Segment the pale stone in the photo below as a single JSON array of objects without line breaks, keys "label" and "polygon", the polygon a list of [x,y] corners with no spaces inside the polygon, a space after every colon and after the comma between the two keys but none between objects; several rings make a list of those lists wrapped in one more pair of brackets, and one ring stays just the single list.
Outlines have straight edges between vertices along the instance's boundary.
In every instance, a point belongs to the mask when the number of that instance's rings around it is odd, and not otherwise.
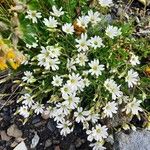
[{"label": "pale stone", "polygon": [[135,131],[131,131],[131,133],[130,134],[126,134],[122,132],[120,132],[116,133],[114,141],[114,145],[113,150],[150,150],[150,131],[144,130],[139,130]]},{"label": "pale stone", "polygon": [[10,126],[7,130],[7,134],[10,136],[17,138],[22,136],[22,131],[18,129],[16,125],[14,124]]},{"label": "pale stone", "polygon": [[21,143],[16,146],[13,150],[28,150],[23,140]]}]

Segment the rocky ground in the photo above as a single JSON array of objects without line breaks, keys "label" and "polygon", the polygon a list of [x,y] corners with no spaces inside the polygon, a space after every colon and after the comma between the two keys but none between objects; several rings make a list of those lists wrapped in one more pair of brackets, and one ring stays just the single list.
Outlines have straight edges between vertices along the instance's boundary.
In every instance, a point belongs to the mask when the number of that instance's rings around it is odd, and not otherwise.
[{"label": "rocky ground", "polygon": [[[61,137],[54,121],[50,119],[43,119],[42,117],[38,116],[34,116],[31,118],[29,120],[24,126],[20,117],[21,116],[14,115],[15,112],[18,106],[16,102],[17,96],[17,94],[15,94],[19,89],[17,85],[13,84],[12,83],[10,79],[9,82],[4,84],[0,84],[0,150],[13,150],[20,142],[24,142],[27,148],[27,149],[40,150],[90,150],[89,144],[87,140],[86,139],[86,135],[84,131],[82,129],[81,125],[77,125],[73,133],[64,138],[65,137]],[[139,13],[140,13],[144,11],[144,6],[140,3],[136,1],[128,8],[127,9],[128,14],[138,18],[139,20],[141,17]],[[120,5],[116,5],[112,11],[112,15],[115,14],[120,15],[119,12],[120,12],[122,8],[118,7]],[[116,147],[110,147],[109,150],[114,149],[114,150],[118,150],[120,148]],[[149,8],[147,8],[146,15],[149,16],[150,14]],[[4,93],[8,93],[8,94],[5,98],[1,95]],[[120,149],[120,150],[134,150],[134,149],[129,148],[125,149]],[[145,150],[147,149],[141,148],[138,149],[136,146],[136,150]],[[5,74],[0,74],[1,80]],[[150,144],[150,137],[149,135],[147,139]],[[17,149],[19,150],[23,150],[23,146],[20,146],[22,147]],[[136,12],[138,9],[138,13]]]}]

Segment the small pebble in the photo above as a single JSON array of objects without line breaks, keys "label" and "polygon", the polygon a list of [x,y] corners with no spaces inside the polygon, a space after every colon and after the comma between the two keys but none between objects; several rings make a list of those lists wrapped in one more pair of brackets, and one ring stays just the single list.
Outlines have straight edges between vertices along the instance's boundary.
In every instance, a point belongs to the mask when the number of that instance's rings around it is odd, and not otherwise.
[{"label": "small pebble", "polygon": [[52,132],[54,132],[56,130],[56,126],[54,124],[56,123],[51,119],[50,119],[47,124],[47,128]]},{"label": "small pebble", "polygon": [[23,140],[21,143],[16,146],[13,150],[28,150]]},{"label": "small pebble", "polygon": [[1,140],[8,141],[12,138],[11,137],[7,135],[5,131],[3,130],[4,131],[0,131],[1,139]]},{"label": "small pebble", "polygon": [[35,134],[32,140],[31,147],[31,148],[35,148],[39,142],[40,139],[38,135],[37,136],[37,132],[35,132]]},{"label": "small pebble", "polygon": [[60,141],[59,140],[55,140],[54,138],[53,143],[54,144],[56,145],[60,143]]},{"label": "small pebble", "polygon": [[45,143],[45,148],[50,147],[52,144],[52,140],[51,139],[47,139]]},{"label": "small pebble", "polygon": [[21,137],[22,137],[22,131],[18,129],[16,125],[15,124],[11,125],[7,130],[7,133],[8,135],[16,138]]}]

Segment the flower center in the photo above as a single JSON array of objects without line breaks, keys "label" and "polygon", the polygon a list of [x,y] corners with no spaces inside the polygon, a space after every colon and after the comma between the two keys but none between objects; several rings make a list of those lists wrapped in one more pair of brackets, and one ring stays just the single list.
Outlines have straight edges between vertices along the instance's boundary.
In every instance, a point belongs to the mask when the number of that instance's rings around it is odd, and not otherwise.
[{"label": "flower center", "polygon": [[32,17],[36,17],[36,12],[32,12]]},{"label": "flower center", "polygon": [[98,68],[98,66],[93,66],[93,70],[95,70],[95,72]]}]

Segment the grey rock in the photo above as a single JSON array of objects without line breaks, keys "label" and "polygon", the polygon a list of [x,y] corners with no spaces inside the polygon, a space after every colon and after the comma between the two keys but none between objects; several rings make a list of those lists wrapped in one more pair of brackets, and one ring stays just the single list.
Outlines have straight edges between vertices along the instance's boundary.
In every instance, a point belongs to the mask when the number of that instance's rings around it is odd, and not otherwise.
[{"label": "grey rock", "polygon": [[76,149],[77,148],[79,148],[84,142],[85,144],[85,140],[80,138],[77,138],[75,142]]},{"label": "grey rock", "polygon": [[53,139],[53,144],[56,145],[60,143],[60,141],[56,139]]},{"label": "grey rock", "polygon": [[52,132],[54,132],[56,130],[56,126],[54,121],[51,119],[50,119],[47,124],[47,128]]},{"label": "grey rock", "polygon": [[50,147],[52,144],[52,140],[51,139],[47,139],[45,143],[45,148]]},{"label": "grey rock", "polygon": [[115,138],[115,142],[113,148],[113,150],[150,150],[150,131],[144,130],[136,130],[138,131],[133,131],[129,134],[124,134],[126,133],[120,132],[116,133]]},{"label": "grey rock", "polygon": [[10,145],[12,148],[17,146],[18,144],[19,143],[15,141]]},{"label": "grey rock", "polygon": [[40,122],[41,122],[41,118],[38,116],[34,117],[34,119],[32,121],[33,126],[34,125]]},{"label": "grey rock", "polygon": [[27,148],[23,140],[21,143],[16,146],[13,150],[27,150]]},{"label": "grey rock", "polygon": [[32,140],[31,147],[32,149],[36,147],[39,142],[40,138],[37,133],[36,131],[35,134]]},{"label": "grey rock", "polygon": [[50,117],[49,116],[50,112],[47,110],[46,110],[42,113],[41,117],[46,120]]},{"label": "grey rock", "polygon": [[69,150],[76,150],[75,145],[73,144],[71,144],[68,149]]}]

